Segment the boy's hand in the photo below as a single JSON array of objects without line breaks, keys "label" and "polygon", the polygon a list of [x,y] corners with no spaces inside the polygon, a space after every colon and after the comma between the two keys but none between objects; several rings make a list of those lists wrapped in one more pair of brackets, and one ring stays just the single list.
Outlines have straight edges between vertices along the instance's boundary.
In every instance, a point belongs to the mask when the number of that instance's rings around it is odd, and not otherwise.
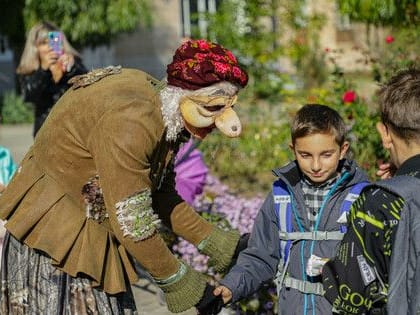
[{"label": "boy's hand", "polygon": [[213,294],[216,296],[221,296],[225,305],[226,304],[232,299],[232,294],[231,290],[224,286],[219,286],[214,289]]},{"label": "boy's hand", "polygon": [[221,297],[214,294],[215,287],[214,286],[207,283],[204,293],[202,297],[199,302],[195,306],[199,315],[215,315],[219,313],[223,307],[224,303]]},{"label": "boy's hand", "polygon": [[389,163],[383,163],[379,164],[379,168],[377,172],[376,171],[376,175],[382,179],[386,179],[390,178],[395,174],[396,168],[394,164],[387,162]]}]

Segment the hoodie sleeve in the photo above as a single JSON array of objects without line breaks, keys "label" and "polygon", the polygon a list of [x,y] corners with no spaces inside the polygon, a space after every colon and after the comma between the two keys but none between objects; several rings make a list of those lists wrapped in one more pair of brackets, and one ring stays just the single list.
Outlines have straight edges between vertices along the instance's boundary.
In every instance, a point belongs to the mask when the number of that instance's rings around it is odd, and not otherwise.
[{"label": "hoodie sleeve", "polygon": [[250,295],[259,289],[262,284],[275,276],[280,257],[279,252],[279,242],[278,231],[274,209],[274,204],[271,192],[267,197],[258,214],[253,227],[247,248],[240,253],[236,264],[224,278],[220,283],[230,289],[233,295],[232,302],[235,302]]}]

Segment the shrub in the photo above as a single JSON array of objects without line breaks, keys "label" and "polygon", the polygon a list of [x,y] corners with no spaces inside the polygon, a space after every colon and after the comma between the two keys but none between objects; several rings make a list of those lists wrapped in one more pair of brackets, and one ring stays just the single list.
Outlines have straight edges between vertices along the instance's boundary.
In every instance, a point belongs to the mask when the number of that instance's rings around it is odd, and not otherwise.
[{"label": "shrub", "polygon": [[23,99],[22,96],[18,95],[13,91],[10,91],[5,93],[3,97],[2,112],[2,120],[4,124],[32,123],[34,118],[32,106],[30,103],[26,103]]}]

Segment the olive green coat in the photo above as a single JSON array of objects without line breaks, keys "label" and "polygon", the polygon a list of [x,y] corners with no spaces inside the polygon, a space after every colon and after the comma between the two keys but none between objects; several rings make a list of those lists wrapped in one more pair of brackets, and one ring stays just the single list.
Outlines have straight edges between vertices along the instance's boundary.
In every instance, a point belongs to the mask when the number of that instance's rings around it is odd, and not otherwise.
[{"label": "olive green coat", "polygon": [[[161,174],[151,174],[152,163],[157,164],[154,168],[161,171],[176,149],[162,145],[164,137],[164,124],[162,119],[160,98],[154,86],[155,80],[142,71],[123,68],[122,73],[109,75],[91,84],[67,91],[54,107],[27,154],[20,165],[15,176],[0,199],[0,218],[8,221],[6,227],[10,233],[30,247],[41,250],[51,257],[53,265],[73,276],[87,275],[100,287],[110,294],[126,291],[127,279],[132,283],[138,280],[130,257],[132,256],[156,278],[166,278],[178,270],[179,262],[171,253],[158,233],[140,241],[124,235],[116,213],[116,204],[147,189],[153,190],[153,208],[164,220],[167,215],[174,232],[196,244],[211,233],[213,227],[197,215],[177,194],[174,187],[174,174],[165,177],[162,187],[154,192],[153,177],[159,179]],[[94,217],[86,215],[91,211],[82,190],[97,177],[101,194],[90,207],[98,210]]]}]

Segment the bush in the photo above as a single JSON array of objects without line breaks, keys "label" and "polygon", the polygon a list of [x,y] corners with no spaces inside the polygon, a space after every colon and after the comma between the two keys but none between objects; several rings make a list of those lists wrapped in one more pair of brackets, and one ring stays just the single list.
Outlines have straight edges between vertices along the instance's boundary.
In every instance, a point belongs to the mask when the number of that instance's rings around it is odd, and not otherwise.
[{"label": "bush", "polygon": [[32,123],[34,119],[33,109],[31,104],[27,103],[23,100],[22,96],[18,95],[13,91],[10,91],[5,93],[3,97],[2,108],[2,123],[7,124]]}]

